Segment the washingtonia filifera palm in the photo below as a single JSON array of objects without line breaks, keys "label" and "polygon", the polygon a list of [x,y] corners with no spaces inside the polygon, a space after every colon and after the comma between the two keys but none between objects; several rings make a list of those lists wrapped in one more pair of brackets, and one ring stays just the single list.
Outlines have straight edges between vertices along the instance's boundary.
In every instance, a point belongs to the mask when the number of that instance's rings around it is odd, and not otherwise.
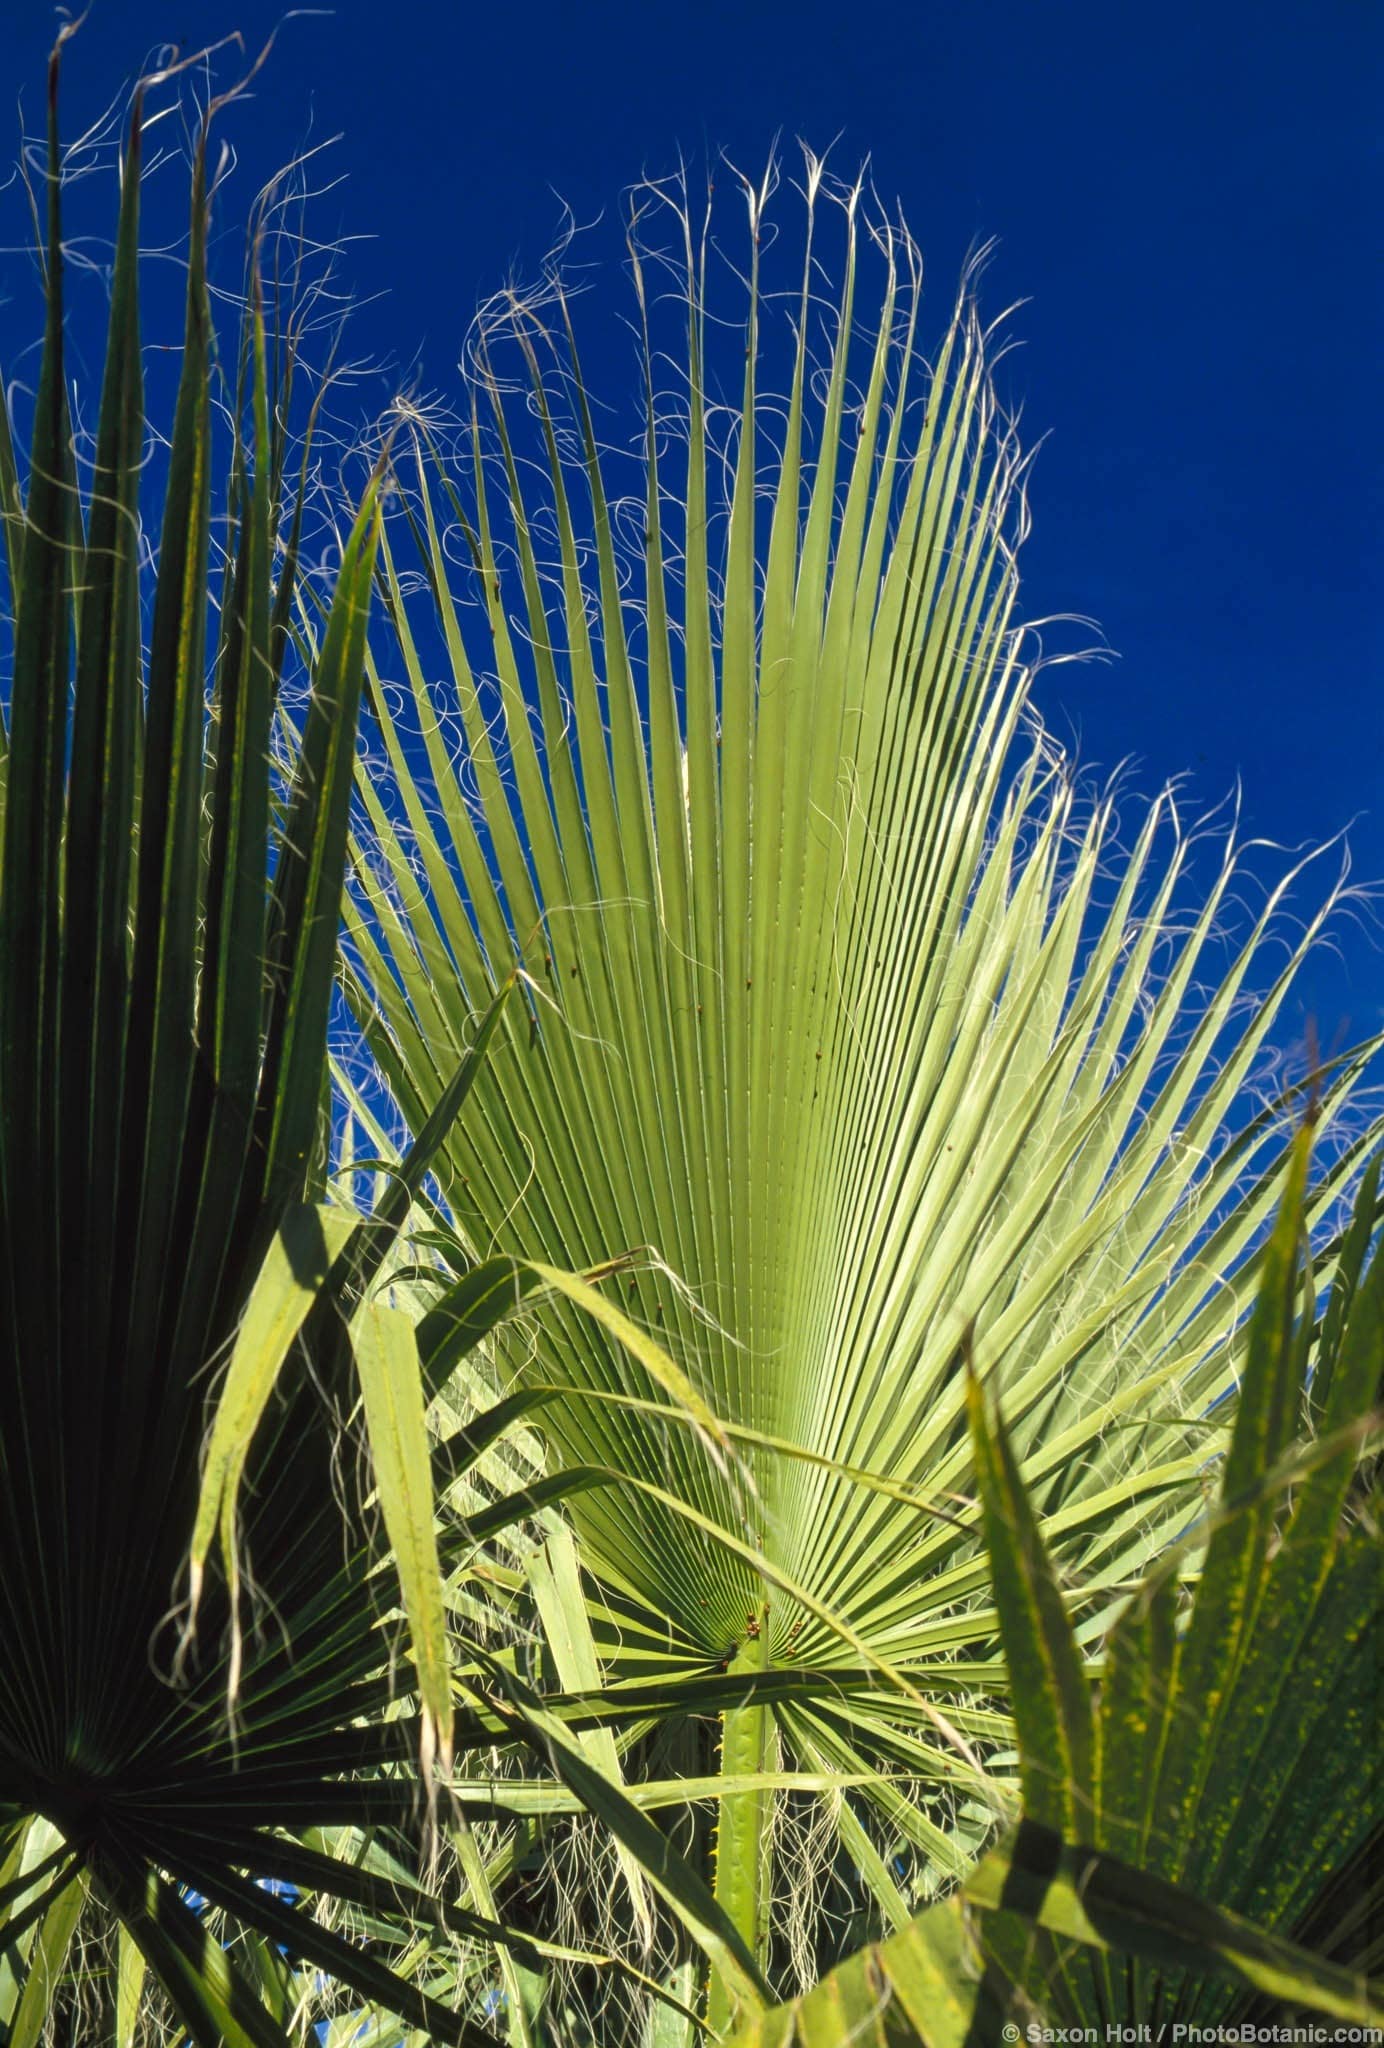
[{"label": "washingtonia filifera palm", "polygon": [[[299,747],[281,784],[271,768],[271,739],[293,589],[295,517],[281,553],[262,319],[252,303],[225,577],[211,572],[213,361],[206,272],[205,127],[195,152],[185,340],[146,646],[139,493],[146,438],[136,292],[143,91],[129,129],[91,491],[78,489],[65,378],[56,54],[50,80],[45,344],[23,490],[7,419],[0,437],[0,487],[9,595],[0,956],[0,2034],[11,2047],[37,2041],[53,2011],[72,2039],[132,2041],[143,2010],[206,2048],[280,2048],[303,2037],[299,1968],[440,2041],[490,2041],[464,2001],[438,2002],[397,1959],[418,1935],[504,1938],[491,1920],[435,1905],[416,1876],[429,1815],[417,1764],[510,1736],[495,1715],[454,1714],[435,1543],[425,1404],[494,1315],[481,1304],[420,1348],[412,1320],[370,1289],[427,1168],[426,1138],[368,1219],[323,1195],[327,1035],[378,512],[372,480],[333,579]],[[469,1470],[504,1428],[507,1415],[472,1417],[447,1454]],[[438,1110],[445,1122],[484,1052],[484,1031]],[[367,1464],[346,1432],[359,1398],[370,1443]],[[220,641],[207,649],[207,613],[220,592]],[[525,1511],[491,1502],[491,1528]]]},{"label": "washingtonia filifera palm", "polygon": [[[432,1112],[474,1015],[516,958],[540,984],[528,1017],[512,1012],[435,1169],[461,1252],[553,1258],[581,1269],[630,1246],[652,1247],[618,1300],[675,1354],[741,1453],[752,1482],[714,1460],[629,1354],[560,1304],[537,1317],[512,1365],[528,1385],[562,1386],[543,1422],[570,1481],[587,1575],[580,1615],[634,1717],[721,1712],[726,1779],[784,1767],[870,1780],[828,1804],[847,1869],[885,1924],[902,1924],[919,1889],[963,1870],[987,1821],[960,1811],[970,1771],[956,1742],[993,1754],[1009,1742],[997,1626],[975,1511],[961,1340],[999,1392],[1024,1481],[1090,1630],[1199,1502],[1206,1464],[1224,1450],[1287,1125],[1285,1102],[1242,1116],[1246,1088],[1320,917],[1269,978],[1281,891],[1228,959],[1217,950],[1240,868],[1234,851],[1188,909],[1187,846],[1170,801],[1154,803],[1128,846],[1024,714],[1030,679],[1015,618],[1023,462],[991,389],[986,339],[967,295],[929,362],[918,347],[920,265],[912,244],[844,195],[844,286],[830,318],[816,302],[826,180],[808,159],[808,242],[787,400],[765,401],[767,189],[750,190],[746,298],[733,308],[705,288],[710,239],[686,230],[673,299],[685,324],[673,391],[640,220],[630,238],[648,381],[638,489],[615,498],[561,292],[510,305],[488,323],[455,465],[423,418],[404,419],[418,457],[397,517],[385,516],[378,578],[394,643],[368,672],[381,746],[357,783],[364,824],[348,917],[350,982],[376,1058],[414,1130]],[[771,1962],[772,1795],[750,1788],[721,1800],[714,1883],[736,1926]],[[744,326],[743,391],[718,406],[708,365],[728,320]],[[1337,1128],[1370,1047],[1321,1073],[1322,1126]],[[1307,1206],[1321,1228],[1360,1151],[1340,1144]],[[528,423],[501,388],[508,345]],[[869,263],[879,274],[868,322],[856,309]]]}]

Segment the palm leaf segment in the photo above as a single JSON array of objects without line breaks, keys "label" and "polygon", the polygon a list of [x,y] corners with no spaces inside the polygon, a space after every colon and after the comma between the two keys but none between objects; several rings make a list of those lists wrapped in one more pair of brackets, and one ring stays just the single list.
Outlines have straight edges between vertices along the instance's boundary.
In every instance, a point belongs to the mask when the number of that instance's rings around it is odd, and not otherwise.
[{"label": "palm leaf segment", "polygon": [[[373,482],[341,556],[297,755],[276,785],[270,743],[293,577],[292,553],[273,570],[283,447],[270,423],[262,320],[252,305],[218,648],[209,664],[213,364],[206,275],[205,135],[194,163],[186,333],[147,648],[141,631],[140,482],[146,435],[137,313],[140,99],[129,132],[93,485],[78,491],[63,364],[63,264],[55,55],[50,85],[45,345],[24,494],[7,420],[0,449],[13,663],[5,723],[0,969],[0,2032],[34,2042],[52,2005],[129,2041],[149,1981],[198,2045],[285,2043],[294,1960],[440,2041],[492,2037],[347,1935],[404,1940],[439,1916],[412,1878],[421,1835],[416,1755],[505,1734],[452,1713],[422,1401],[455,1362],[417,1349],[413,1320],[366,1297],[427,1168],[415,1147],[370,1222],[320,1197],[327,1037],[377,519]],[[383,1616],[401,1596],[411,1630],[421,1714],[400,1716]],[[339,1460],[354,1350],[374,1457],[374,1486],[354,1456]],[[118,1921],[120,1968],[111,2011],[93,2022],[103,1971],[66,1968],[73,1938],[98,1955]],[[398,1564],[397,1579],[373,1582],[372,1489]],[[451,1447],[459,1466],[482,1456],[503,1418]],[[441,1915],[454,1934],[505,1935],[483,1918]],[[500,1297],[471,1324],[477,1337],[511,1304]],[[196,1629],[182,1604],[191,1546]],[[491,1503],[492,1528],[526,1511]],[[446,1096],[454,1109],[470,1081],[465,1067]],[[215,1933],[187,1902],[207,1901]]]},{"label": "palm leaf segment", "polygon": [[[1231,1116],[1316,924],[1252,1004],[1277,897],[1227,964],[1214,950],[1236,860],[1186,916],[1177,885],[1186,850],[1166,801],[1119,847],[1109,802],[1084,808],[1050,744],[1020,737],[1028,680],[1013,622],[1023,463],[990,388],[985,338],[966,299],[929,366],[917,348],[919,264],[910,241],[875,224],[862,252],[860,195],[845,195],[844,290],[831,320],[813,301],[826,183],[810,160],[807,262],[787,404],[761,398],[761,357],[775,306],[761,274],[767,191],[751,191],[743,392],[737,405],[713,405],[705,242],[682,253],[680,397],[657,388],[659,319],[637,231],[631,237],[648,368],[638,562],[618,543],[631,511],[610,490],[563,300],[552,294],[559,370],[540,313],[521,301],[488,331],[457,481],[419,419],[415,489],[382,540],[380,580],[397,645],[370,683],[384,753],[359,784],[366,817],[348,922],[353,995],[379,1063],[414,1130],[431,1110],[472,1015],[517,953],[544,983],[544,998],[483,1075],[438,1164],[446,1204],[468,1247],[589,1266],[617,1249],[654,1247],[621,1298],[683,1363],[746,1457],[753,1489],[715,1465],[631,1361],[558,1307],[543,1323],[527,1374],[581,1389],[544,1411],[567,1463],[628,1476],[576,1503],[587,1566],[606,1584],[605,1649],[621,1671],[833,1669],[833,1701],[780,1695],[776,1712],[805,1768],[885,1760],[903,1779],[941,1781],[955,1766],[906,1689],[971,1695],[1003,1682],[975,1517],[953,1511],[973,1472],[957,1347],[965,1330],[997,1387],[1049,1540],[1097,1605],[1179,1527],[1230,1418],[1284,1126],[1277,1106],[1231,1136]],[[965,1848],[884,1786],[892,1822],[927,1860],[958,1870]],[[496,365],[502,323],[541,439],[537,486]],[[896,1921],[907,1909],[882,1861],[859,1839],[851,1853]],[[1368,1048],[1324,1077],[1323,1122],[1337,1120]],[[855,315],[867,256],[882,268],[877,322]],[[1319,1218],[1352,1166],[1346,1154],[1312,1197]],[[953,1725],[983,1737],[1004,1724],[957,1704]],[[769,1760],[760,1729],[743,1750],[751,1769]],[[882,1705],[881,1668],[905,1683]]]},{"label": "palm leaf segment", "polygon": [[[1151,1573],[1106,1639],[1101,1693],[1093,1710],[1054,1576],[1020,1485],[1002,1425],[978,1411],[990,1538],[1010,1666],[1032,1644],[1046,1673],[1014,1688],[1027,1814],[1044,1827],[1245,1915],[1276,1934],[1304,1932],[1345,1969],[1323,1960],[1318,1983],[1295,1994],[1338,2017],[1379,2022],[1362,1972],[1379,1969],[1379,1813],[1361,1793],[1375,1758],[1382,1627],[1377,1489],[1357,1460],[1380,1419],[1375,1405],[1384,1376],[1384,1264],[1370,1250],[1378,1215],[1378,1161],[1364,1179],[1330,1299],[1320,1314],[1300,1243],[1310,1130],[1297,1144],[1250,1331],[1244,1389],[1216,1510],[1196,1536],[1205,1553],[1190,1615],[1180,1613],[1177,1552]],[[1210,2029],[1262,2016],[1219,1974],[1177,1968],[1174,1954],[1132,1971],[1048,1949],[1048,1998],[1064,2018],[1093,2025],[1156,2021]],[[1043,1879],[1005,1885],[1005,1901],[1042,1913]],[[1318,1433],[1304,1442],[1298,1433],[1307,1407]],[[1014,1569],[1021,1550],[1034,1560],[1031,1573]],[[1270,1978],[1243,1973],[1264,1992],[1275,1990]]]}]

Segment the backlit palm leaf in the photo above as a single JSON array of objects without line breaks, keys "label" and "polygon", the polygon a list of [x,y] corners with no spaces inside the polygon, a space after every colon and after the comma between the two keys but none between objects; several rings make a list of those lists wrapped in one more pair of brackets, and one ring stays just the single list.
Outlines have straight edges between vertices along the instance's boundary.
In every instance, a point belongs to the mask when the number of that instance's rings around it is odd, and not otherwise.
[{"label": "backlit palm leaf", "polygon": [[[1016,1454],[1050,1542],[1095,1614],[1185,1522],[1230,1424],[1286,1123],[1281,1103],[1236,1130],[1242,1097],[1316,922],[1270,977],[1276,896],[1227,962],[1217,946],[1238,873],[1235,857],[1186,909],[1186,843],[1165,800],[1123,845],[1108,802],[1086,803],[1049,743],[1023,737],[1028,673],[1014,625],[1023,464],[989,383],[986,340],[967,296],[929,363],[919,351],[917,253],[846,196],[844,283],[832,318],[814,300],[827,187],[809,159],[809,239],[786,402],[760,393],[778,302],[763,284],[767,193],[749,191],[748,295],[732,308],[704,287],[710,246],[688,234],[678,290],[685,327],[674,392],[659,388],[662,304],[632,236],[649,374],[638,560],[619,541],[632,508],[614,502],[562,300],[513,304],[488,327],[454,468],[422,420],[405,418],[417,455],[401,517],[386,520],[379,578],[395,643],[370,671],[380,754],[359,783],[363,823],[349,928],[352,993],[377,1059],[414,1130],[428,1117],[493,979],[521,958],[544,990],[528,1020],[516,1012],[437,1163],[445,1204],[466,1249],[586,1267],[631,1247],[653,1247],[619,1297],[689,1372],[753,1473],[717,1465],[629,1357],[558,1306],[542,1316],[526,1376],[578,1389],[543,1413],[564,1462],[630,1476],[574,1501],[603,1653],[624,1678],[646,1673],[695,1712],[727,1659],[753,1703],[783,1671],[833,1672],[838,1688],[780,1692],[772,1716],[727,1714],[725,1767],[840,1770],[887,1759],[871,1834],[845,1803],[842,1839],[888,1921],[903,1924],[910,1901],[874,1840],[890,1830],[919,1882],[963,1868],[976,1837],[949,1830],[959,1760],[907,1691],[920,1686],[962,1734],[1003,1740],[996,1624],[974,1513],[961,1338],[1002,1395]],[[764,1947],[763,1807],[727,1805],[716,1883],[738,1926]],[[708,356],[728,314],[745,332],[743,394],[718,408]],[[1322,1076],[1324,1124],[1338,1121],[1369,1048]],[[1342,1147],[1307,1206],[1320,1222],[1352,1170]],[[507,341],[534,429],[499,389]]]},{"label": "backlit palm leaf", "polygon": [[[1306,1932],[1357,1975],[1378,1969],[1379,1815],[1365,1790],[1376,1758],[1382,1626],[1378,1501],[1346,1509],[1361,1448],[1380,1422],[1373,1405],[1384,1376],[1384,1263],[1370,1249],[1378,1216],[1378,1162],[1364,1180],[1331,1298],[1320,1317],[1300,1256],[1309,1131],[1297,1143],[1250,1333],[1244,1386],[1217,1507],[1201,1536],[1205,1555],[1190,1617],[1178,1611],[1176,1555],[1161,1563],[1136,1593],[1104,1645],[1104,1681],[1094,1714],[1084,1689],[1055,1675],[1078,1660],[1059,1592],[999,1422],[987,1419],[977,1391],[975,1423],[986,1469],[987,1520],[1010,1666],[1025,1640],[1046,1642],[1045,1669],[1014,1689],[1027,1814],[1071,1840],[1124,1859],[1279,1933]],[[1066,2019],[1098,2024],[1161,2022],[1214,2028],[1248,2016],[1224,1982],[1175,1968],[1102,1969],[1072,1958],[1055,1970],[1048,1951],[1050,1998]],[[1310,1369],[1319,1435],[1299,1440]],[[1334,1889],[1353,1897],[1359,1912],[1312,1912]],[[1031,1573],[1014,1572],[1020,1548],[1032,1554]],[[1006,1898],[1022,1906],[1023,1887],[1008,1885]]]}]

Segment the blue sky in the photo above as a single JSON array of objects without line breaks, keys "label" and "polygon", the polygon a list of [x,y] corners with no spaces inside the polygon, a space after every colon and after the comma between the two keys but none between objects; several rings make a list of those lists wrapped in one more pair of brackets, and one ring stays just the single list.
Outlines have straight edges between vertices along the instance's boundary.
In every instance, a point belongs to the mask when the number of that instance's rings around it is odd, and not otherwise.
[{"label": "blue sky", "polygon": [[[191,48],[238,27],[252,51],[283,20],[253,103],[226,124],[242,158],[232,210],[305,139],[345,133],[330,159],[344,182],[318,203],[320,232],[354,234],[344,275],[359,298],[352,345],[453,391],[458,343],[479,296],[540,262],[567,202],[579,222],[614,216],[624,186],[710,149],[757,168],[777,135],[827,146],[844,172],[869,152],[880,194],[899,200],[925,250],[939,328],[968,247],[999,237],[984,289],[991,310],[1025,297],[1001,383],[1043,446],[1032,483],[1033,534],[1024,556],[1024,610],[1094,616],[1119,661],[1049,670],[1038,686],[1043,715],[1102,769],[1132,754],[1141,788],[1187,770],[1192,804],[1209,806],[1241,779],[1246,829],[1295,845],[1350,826],[1357,875],[1384,879],[1384,705],[1380,685],[1380,436],[1372,373],[1384,336],[1377,261],[1384,20],[1365,0],[1112,6],[1090,0],[738,5],[410,5],[344,0],[328,15],[292,18],[259,0],[97,0],[66,66],[69,133],[167,40]],[[1384,956],[1367,933],[1342,926],[1343,960],[1320,959],[1302,991],[1327,1043],[1377,1027],[1384,1009]],[[4,82],[35,124],[54,11],[34,0],[8,0]],[[0,359],[7,373],[33,322],[25,265],[0,256]],[[612,318],[610,363],[585,361],[596,383],[629,378],[628,344]],[[597,291],[613,313],[626,308],[613,263]]]}]

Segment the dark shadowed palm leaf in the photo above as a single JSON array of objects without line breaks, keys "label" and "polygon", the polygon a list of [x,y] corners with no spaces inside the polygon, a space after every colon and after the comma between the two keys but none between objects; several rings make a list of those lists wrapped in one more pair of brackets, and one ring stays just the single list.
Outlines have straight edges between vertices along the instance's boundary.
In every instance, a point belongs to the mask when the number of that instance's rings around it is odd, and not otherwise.
[{"label": "dark shadowed palm leaf", "polygon": [[[136,284],[143,94],[129,127],[94,475],[79,492],[66,396],[56,54],[50,81],[45,347],[22,483],[7,420],[0,450],[12,670],[6,694],[0,971],[0,2030],[9,2044],[35,2042],[54,2004],[74,2037],[131,2040],[147,1974],[201,2048],[286,2042],[299,1962],[444,2041],[491,2037],[380,1960],[438,1912],[413,1878],[426,1812],[417,1759],[505,1730],[453,1716],[414,1321],[364,1294],[427,1164],[416,1152],[370,1224],[322,1195],[327,1032],[378,512],[373,481],[341,555],[297,754],[279,781],[270,756],[289,565],[275,567],[279,513],[262,320],[253,304],[231,479],[232,539],[223,576],[212,573],[213,363],[206,272],[205,131],[194,156],[185,338],[147,640],[143,630],[139,481],[147,448]],[[374,1463],[338,1454],[359,1385]],[[401,1631],[380,1621],[402,1599],[416,1669],[393,1674]],[[374,1580],[382,1518],[398,1574]],[[197,1626],[186,1602],[191,1547]],[[207,646],[213,595],[221,631]]]}]

